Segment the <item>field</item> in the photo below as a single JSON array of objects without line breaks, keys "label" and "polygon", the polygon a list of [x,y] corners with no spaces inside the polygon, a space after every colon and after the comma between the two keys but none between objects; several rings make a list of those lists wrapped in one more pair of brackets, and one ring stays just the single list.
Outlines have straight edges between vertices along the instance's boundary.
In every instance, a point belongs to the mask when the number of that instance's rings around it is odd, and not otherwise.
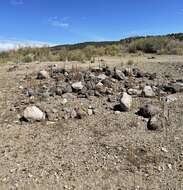
[{"label": "field", "polygon": [[[183,189],[183,97],[181,85],[183,84],[183,56],[171,55],[154,55],[146,54],[137,56],[126,54],[121,57],[101,57],[94,63],[66,62],[50,62],[10,64],[0,64],[0,167],[0,189],[66,189],[87,190],[92,189],[115,190],[179,190]],[[53,68],[64,68],[69,74],[72,73],[72,82],[80,81],[80,72],[85,72],[94,69],[94,74],[98,74],[99,67],[104,67],[104,65],[113,68],[115,67],[120,70],[138,68],[145,73],[157,73],[155,78],[149,80],[149,75],[138,78],[127,73],[126,80],[113,79],[109,76],[112,86],[108,90],[113,90],[107,94],[101,90],[101,94],[85,97],[80,94],[72,92],[59,95],[48,96],[26,95],[29,89],[35,91],[41,88],[50,88],[57,83],[62,83],[64,79],[60,77],[55,78],[51,77],[41,80],[36,79],[37,73],[41,70],[52,71]],[[140,85],[145,86],[151,86],[158,91],[162,85],[167,85],[170,83],[180,85],[178,90],[173,91],[165,91],[152,97],[136,96],[132,95],[133,101],[131,108],[127,111],[122,111],[115,108],[119,103],[119,98],[124,90],[133,89]],[[161,111],[160,117],[161,125],[157,130],[148,130],[147,125],[148,119],[138,115],[137,113],[139,109],[145,103],[149,103],[160,107]],[[31,105],[35,105],[45,112],[51,114],[44,120],[39,122],[35,121],[26,121],[22,117],[24,110]],[[169,104],[163,99],[171,94],[174,99]],[[71,112],[76,108],[80,110],[80,117],[75,113]]]}]

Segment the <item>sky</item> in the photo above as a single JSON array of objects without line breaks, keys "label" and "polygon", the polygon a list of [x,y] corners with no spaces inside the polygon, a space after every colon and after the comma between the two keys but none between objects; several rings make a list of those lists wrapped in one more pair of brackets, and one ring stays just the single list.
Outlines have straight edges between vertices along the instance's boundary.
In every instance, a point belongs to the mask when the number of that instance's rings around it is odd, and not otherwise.
[{"label": "sky", "polygon": [[29,45],[41,46],[44,45],[69,44],[88,41],[104,41],[117,40],[131,36],[144,35],[152,35],[174,33],[179,32],[183,32],[183,0],[1,0],[0,9],[0,50],[11,49],[20,45],[24,46]]}]

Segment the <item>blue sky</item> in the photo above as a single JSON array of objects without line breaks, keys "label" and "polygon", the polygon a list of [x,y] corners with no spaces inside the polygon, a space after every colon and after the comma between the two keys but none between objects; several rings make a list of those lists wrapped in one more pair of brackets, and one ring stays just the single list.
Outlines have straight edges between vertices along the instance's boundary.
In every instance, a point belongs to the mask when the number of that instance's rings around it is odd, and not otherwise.
[{"label": "blue sky", "polygon": [[27,44],[31,43],[40,44],[44,43],[53,44],[62,44],[89,41],[118,40],[125,37],[139,35],[163,34],[175,32],[183,32],[183,0],[1,0],[0,13],[0,46],[4,45],[10,48],[12,44],[22,43]]}]

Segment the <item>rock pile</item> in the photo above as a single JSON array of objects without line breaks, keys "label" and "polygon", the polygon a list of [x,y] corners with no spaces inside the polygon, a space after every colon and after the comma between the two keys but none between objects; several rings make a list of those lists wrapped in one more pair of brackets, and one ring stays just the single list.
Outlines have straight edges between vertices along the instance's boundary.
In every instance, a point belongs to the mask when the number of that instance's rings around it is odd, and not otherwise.
[{"label": "rock pile", "polygon": [[[155,73],[148,73],[141,70],[137,68],[129,69],[123,69],[111,68],[107,67],[100,69],[95,69],[80,71],[75,72],[56,67],[53,68],[39,71],[36,76],[36,80],[42,80],[41,85],[37,88],[31,88],[23,89],[24,93],[29,97],[40,97],[45,99],[49,99],[49,97],[63,98],[59,105],[64,106],[68,101],[67,97],[87,98],[88,99],[95,96],[99,98],[103,98],[106,97],[105,101],[113,105],[118,104],[120,108],[116,113],[120,113],[120,111],[128,112],[132,110],[132,104],[135,98],[159,99],[159,95],[160,96],[168,97],[164,100],[168,102],[176,101],[176,99],[172,98],[172,94],[183,91],[183,81],[178,80],[178,81],[172,83],[164,84],[165,83],[160,84],[156,82],[157,74]],[[152,104],[145,104],[140,107],[138,114],[143,117],[148,118],[147,128],[150,130],[156,130],[160,128],[160,122],[159,118],[161,110],[159,107]],[[43,112],[38,108],[34,106],[30,107],[30,106],[25,109],[23,116],[26,120],[41,121],[47,119],[52,120],[54,112],[52,113],[47,111]],[[89,108],[84,111],[78,108],[74,108],[69,111],[69,114],[67,114],[67,118],[76,118],[80,119],[87,115],[90,116],[94,114],[94,109]],[[105,107],[108,104],[104,103]]]}]

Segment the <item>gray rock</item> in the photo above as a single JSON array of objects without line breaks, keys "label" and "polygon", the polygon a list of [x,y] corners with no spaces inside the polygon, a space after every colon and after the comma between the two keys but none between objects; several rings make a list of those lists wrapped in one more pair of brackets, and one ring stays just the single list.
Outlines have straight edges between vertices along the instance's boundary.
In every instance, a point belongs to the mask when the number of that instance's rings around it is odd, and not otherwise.
[{"label": "gray rock", "polygon": [[42,112],[38,107],[34,106],[31,106],[27,107],[24,111],[23,116],[26,120],[31,121],[40,121],[45,120],[45,113]]},{"label": "gray rock", "polygon": [[61,83],[57,84],[57,88],[58,86],[59,88],[62,92],[62,94],[67,93],[72,93],[72,88],[70,84],[65,82],[59,82]]},{"label": "gray rock", "polygon": [[94,81],[90,80],[91,81],[87,81],[86,84],[86,88],[89,90],[94,90],[96,86]]},{"label": "gray rock", "polygon": [[142,71],[138,68],[133,68],[133,75],[138,78],[140,78],[144,77],[144,72]]},{"label": "gray rock", "polygon": [[114,96],[109,95],[107,101],[112,103],[116,102],[116,97]]},{"label": "gray rock", "polygon": [[100,81],[98,84],[97,82],[96,89],[100,94],[105,94],[106,92],[106,88]]},{"label": "gray rock", "polygon": [[118,115],[122,112],[118,111],[114,111],[115,116],[116,115]]},{"label": "gray rock", "polygon": [[64,105],[69,101],[65,98],[64,97],[61,101],[61,104]]},{"label": "gray rock", "polygon": [[58,119],[58,115],[57,110],[53,109],[49,109],[51,108],[48,109],[44,112],[46,112],[46,117],[48,120],[49,121],[53,121]]},{"label": "gray rock", "polygon": [[56,87],[56,91],[55,92],[57,96],[62,96],[62,94],[63,92],[61,87]]},{"label": "gray rock", "polygon": [[88,90],[88,95],[90,96],[94,96],[95,95],[95,91],[93,90]]},{"label": "gray rock", "polygon": [[36,94],[34,90],[32,89],[27,89],[26,94],[27,96],[32,97],[30,96],[35,96]]},{"label": "gray rock", "polygon": [[108,77],[104,74],[101,74],[97,76],[97,79],[101,81],[106,79]]},{"label": "gray rock", "polygon": [[171,103],[177,101],[177,97],[174,95],[167,95],[169,96],[165,97],[165,101],[168,103]]},{"label": "gray rock", "polygon": [[45,70],[41,70],[43,71],[39,71],[37,75],[37,79],[41,79],[40,80],[49,78],[49,73]]},{"label": "gray rock", "polygon": [[101,88],[103,88],[105,86],[100,82],[96,84],[96,89]]},{"label": "gray rock", "polygon": [[72,84],[72,88],[75,90],[82,90],[82,89],[84,86],[83,87],[82,82],[76,82]]},{"label": "gray rock", "polygon": [[126,68],[124,71],[125,76],[129,76],[127,77],[132,76],[133,76],[133,72],[131,68]]},{"label": "gray rock", "polygon": [[70,117],[73,119],[77,117],[77,113],[75,109],[73,109],[70,114]]},{"label": "gray rock", "polygon": [[140,108],[138,114],[146,118],[149,118],[154,116],[160,113],[160,111],[161,111],[159,107],[151,104],[146,104],[141,107]]},{"label": "gray rock", "polygon": [[102,84],[107,87],[110,88],[114,87],[113,86],[113,82],[109,79],[106,79],[102,81]]},{"label": "gray rock", "polygon": [[162,87],[162,89],[166,92],[174,93],[183,92],[183,83],[181,82],[177,82],[175,83],[171,83]]},{"label": "gray rock", "polygon": [[128,94],[134,96],[140,96],[142,94],[142,90],[134,89],[130,88],[132,89],[128,89]]},{"label": "gray rock", "polygon": [[63,94],[64,93],[72,93],[72,89],[71,85],[68,84],[62,87]]},{"label": "gray rock", "polygon": [[69,100],[72,100],[77,98],[77,96],[71,93],[66,93],[62,95],[62,98],[65,98]]},{"label": "gray rock", "polygon": [[81,109],[77,109],[76,112],[77,113],[77,117],[75,118],[79,119],[83,119],[87,114],[86,112]]},{"label": "gray rock", "polygon": [[162,126],[160,118],[157,116],[152,116],[154,117],[150,118],[147,124],[147,129],[150,130],[154,131],[155,130],[159,130]]},{"label": "gray rock", "polygon": [[121,80],[125,80],[126,79],[125,75],[122,71],[115,69],[115,71],[114,75],[116,79]]},{"label": "gray rock", "polygon": [[143,90],[143,93],[145,97],[154,97],[155,95],[155,94],[151,86],[145,86]]},{"label": "gray rock", "polygon": [[114,76],[114,69],[108,68],[107,68],[105,72],[105,75],[108,76]]},{"label": "gray rock", "polygon": [[124,92],[122,97],[120,99],[120,105],[122,110],[125,111],[129,111],[131,109],[132,103],[132,97],[125,92]]},{"label": "gray rock", "polygon": [[88,109],[88,114],[89,116],[93,115],[93,109]]}]

